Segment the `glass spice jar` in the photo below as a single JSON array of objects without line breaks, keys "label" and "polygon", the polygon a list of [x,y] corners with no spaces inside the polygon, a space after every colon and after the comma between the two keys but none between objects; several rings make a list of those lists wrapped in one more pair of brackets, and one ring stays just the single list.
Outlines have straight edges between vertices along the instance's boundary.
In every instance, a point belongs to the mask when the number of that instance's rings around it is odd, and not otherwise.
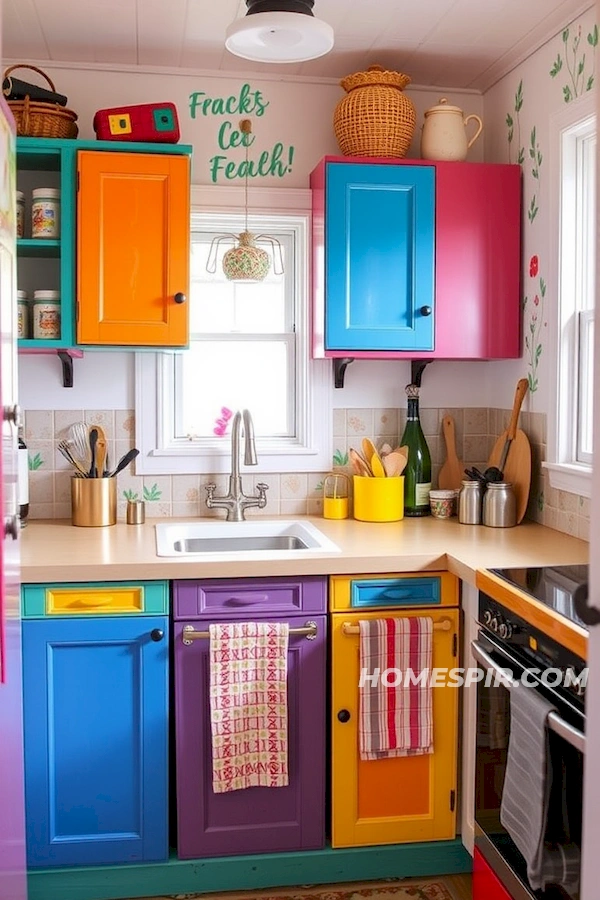
[{"label": "glass spice jar", "polygon": [[33,338],[38,339],[59,339],[61,335],[61,316],[60,293],[56,291],[39,290],[34,292],[33,311]]},{"label": "glass spice jar", "polygon": [[60,190],[55,188],[37,188],[32,191],[33,200],[32,205],[32,238],[58,239],[60,235]]}]

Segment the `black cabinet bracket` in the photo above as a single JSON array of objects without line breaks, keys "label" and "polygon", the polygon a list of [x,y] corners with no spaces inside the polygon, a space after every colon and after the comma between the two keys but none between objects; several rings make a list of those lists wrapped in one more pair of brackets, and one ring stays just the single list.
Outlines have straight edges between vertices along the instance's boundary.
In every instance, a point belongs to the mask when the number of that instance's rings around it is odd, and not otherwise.
[{"label": "black cabinet bracket", "polygon": [[63,387],[68,388],[73,388],[73,358],[68,352],[59,350],[58,355],[62,365],[62,369]]},{"label": "black cabinet bracket", "polygon": [[422,375],[425,368],[432,360],[411,360],[411,384],[413,384],[420,388],[421,384]]},{"label": "black cabinet bracket", "polygon": [[348,365],[355,360],[352,358],[345,357],[343,358],[334,358],[334,384],[335,388],[343,388],[344,384],[345,372]]}]

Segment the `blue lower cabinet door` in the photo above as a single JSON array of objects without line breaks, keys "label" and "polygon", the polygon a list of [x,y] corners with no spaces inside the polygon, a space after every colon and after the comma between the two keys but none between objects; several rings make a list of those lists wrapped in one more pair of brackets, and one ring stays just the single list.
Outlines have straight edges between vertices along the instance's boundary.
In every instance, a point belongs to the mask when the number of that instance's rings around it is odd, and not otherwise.
[{"label": "blue lower cabinet door", "polygon": [[92,865],[165,860],[168,855],[168,618],[154,617],[32,620],[23,622],[23,639],[27,852],[29,867]]}]

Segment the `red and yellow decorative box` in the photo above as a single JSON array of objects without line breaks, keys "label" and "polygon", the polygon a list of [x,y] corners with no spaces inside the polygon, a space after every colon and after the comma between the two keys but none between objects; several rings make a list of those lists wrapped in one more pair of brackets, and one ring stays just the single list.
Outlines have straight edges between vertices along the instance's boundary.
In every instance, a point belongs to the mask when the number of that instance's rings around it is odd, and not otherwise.
[{"label": "red and yellow decorative box", "polygon": [[97,111],[94,116],[93,127],[98,140],[130,141],[172,143],[178,143],[180,136],[177,109],[173,103],[163,102],[119,107]]}]

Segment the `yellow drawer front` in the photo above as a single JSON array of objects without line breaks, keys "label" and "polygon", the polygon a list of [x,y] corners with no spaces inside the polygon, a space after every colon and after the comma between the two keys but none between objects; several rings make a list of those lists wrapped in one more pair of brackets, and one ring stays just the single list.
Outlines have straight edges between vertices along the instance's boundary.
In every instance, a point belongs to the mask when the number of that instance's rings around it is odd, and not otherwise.
[{"label": "yellow drawer front", "polygon": [[78,615],[84,614],[119,613],[141,612],[144,607],[144,588],[140,586],[128,586],[111,589],[103,588],[68,588],[47,588],[45,592],[45,604],[46,614],[66,615],[70,613]]},{"label": "yellow drawer front", "polygon": [[[382,613],[365,612],[333,616],[332,643],[332,847],[343,847],[453,839],[456,831],[457,750],[459,689],[451,686],[433,687],[433,754],[362,761],[359,754],[359,680],[360,670],[358,634],[345,634],[343,628],[344,622],[356,626],[359,620],[381,617]],[[452,668],[458,665],[456,652],[459,624],[459,610],[428,609],[421,612],[386,612],[384,616],[398,618],[418,614],[433,618],[434,624],[449,620],[449,630],[435,629],[433,636],[433,668]]]},{"label": "yellow drawer front", "polygon": [[329,580],[329,609],[333,612],[348,610],[357,611],[375,609],[400,608],[429,608],[453,606],[459,606],[459,580],[449,572],[422,572],[377,575],[332,576]]}]

